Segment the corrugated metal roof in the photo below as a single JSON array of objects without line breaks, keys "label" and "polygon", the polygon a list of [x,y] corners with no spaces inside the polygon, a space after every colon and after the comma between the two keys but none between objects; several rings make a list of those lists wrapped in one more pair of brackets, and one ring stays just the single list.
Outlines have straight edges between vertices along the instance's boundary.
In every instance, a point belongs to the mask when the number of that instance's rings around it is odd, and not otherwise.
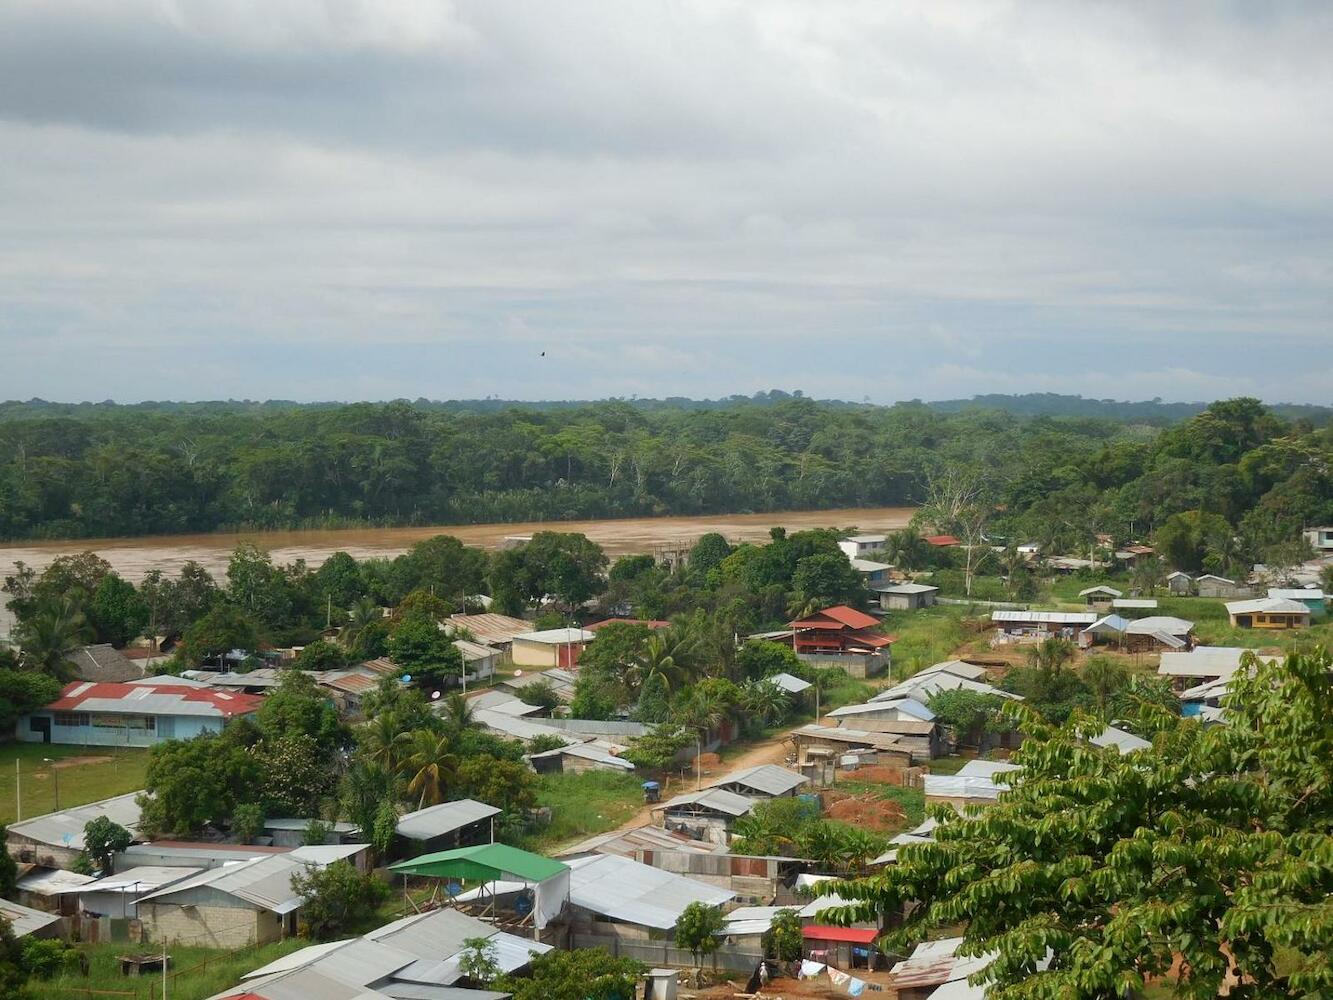
[{"label": "corrugated metal roof", "polygon": [[513,994],[449,986],[437,986],[432,984],[408,983],[393,980],[378,987],[378,995],[383,995],[393,1000],[510,1000]]},{"label": "corrugated metal roof", "polygon": [[845,605],[840,605],[823,609],[803,619],[787,623],[794,629],[821,628],[845,628],[856,630],[871,628],[879,625],[879,620],[870,615]]},{"label": "corrugated metal roof", "polygon": [[938,662],[919,671],[909,679],[913,680],[941,673],[950,674],[970,680],[979,680],[987,676],[987,668],[983,666],[956,659]]},{"label": "corrugated metal roof", "polygon": [[291,883],[293,875],[304,872],[308,865],[286,853],[253,859],[212,869],[144,897],[140,902],[156,901],[169,903],[179,894],[200,887],[207,887],[247,902],[258,908],[281,914],[295,910],[301,902]]},{"label": "corrugated metal roof", "polygon": [[1152,743],[1135,735],[1114,727],[1108,726],[1101,734],[1093,738],[1089,742],[1098,747],[1114,747],[1122,754],[1152,748]]},{"label": "corrugated metal roof", "polygon": [[168,886],[199,873],[205,869],[197,868],[157,866],[137,866],[104,877],[85,885],[82,890],[90,892],[127,892],[134,894],[151,892]]},{"label": "corrugated metal roof", "polygon": [[798,694],[812,687],[812,683],[785,672],[781,672],[762,679],[766,682],[774,684],[784,691],[790,694]]},{"label": "corrugated metal roof", "polygon": [[737,785],[770,796],[780,796],[808,782],[808,777],[773,764],[763,764],[728,774],[711,783],[712,787],[728,785]]},{"label": "corrugated metal roof", "polygon": [[514,635],[511,640],[548,645],[581,644],[592,641],[595,637],[595,633],[579,628],[558,628],[526,632]]},{"label": "corrugated metal roof", "polygon": [[883,750],[893,750],[906,753],[909,751],[899,743],[896,737],[880,733],[874,733],[851,729],[826,727],[814,724],[810,724],[793,731],[795,736],[805,736],[837,742],[862,745]]},{"label": "corrugated metal roof", "polygon": [[654,811],[675,809],[691,805],[727,815],[737,817],[745,815],[754,808],[755,803],[752,799],[716,788],[707,788],[700,790],[687,792],[677,796],[666,802],[653,807]]},{"label": "corrugated metal roof", "polygon": [[1095,613],[1048,611],[996,610],[991,613],[992,622],[1023,624],[1039,623],[1043,624],[1090,625],[1098,618]]},{"label": "corrugated metal roof", "polygon": [[718,906],[735,897],[733,892],[616,856],[600,855],[570,861],[570,900],[572,904],[619,921],[664,930],[671,929],[689,904],[695,902]]},{"label": "corrugated metal roof", "polygon": [[1112,606],[1114,609],[1127,610],[1137,610],[1156,609],[1159,605],[1157,599],[1134,599],[1120,598],[1112,601]]},{"label": "corrugated metal roof", "polygon": [[563,739],[568,743],[582,742],[579,736],[566,733],[559,729],[544,723],[507,715],[490,709],[480,709],[474,711],[474,721],[485,728],[509,737],[526,741],[541,736],[548,735]]},{"label": "corrugated metal roof", "polygon": [[500,651],[490,646],[463,639],[454,639],[453,644],[459,651],[465,662],[476,662],[486,660],[500,655]]},{"label": "corrugated metal roof", "polygon": [[134,792],[9,824],[8,831],[44,844],[81,850],[85,847],[83,832],[87,823],[103,816],[133,832],[137,831],[141,811],[136,801],[140,792]]},{"label": "corrugated metal roof", "polygon": [[530,759],[545,759],[565,755],[583,759],[603,766],[625,771],[635,771],[634,764],[593,743],[571,744],[565,747],[530,755]]},{"label": "corrugated metal roof", "polygon": [[933,672],[926,676],[916,675],[893,687],[880,692],[871,698],[871,703],[907,698],[912,698],[921,703],[927,703],[937,692],[953,690],[968,690],[983,694],[990,694],[1011,700],[1022,701],[1022,696],[1007,692],[988,683],[969,679],[951,672]]},{"label": "corrugated metal roof", "polygon": [[533,623],[522,619],[491,613],[471,615],[451,615],[447,620],[447,624],[465,628],[480,642],[487,645],[508,644],[514,636],[531,631]]},{"label": "corrugated metal roof", "polygon": [[915,595],[940,591],[939,587],[930,585],[914,583],[903,583],[899,584],[882,585],[871,588],[876,592],[882,594]]},{"label": "corrugated metal roof", "polygon": [[468,700],[474,710],[482,709],[517,718],[539,714],[543,711],[541,706],[528,704],[507,690],[489,690],[474,698]]},{"label": "corrugated metal roof", "polygon": [[1267,596],[1271,599],[1290,600],[1299,602],[1314,601],[1324,602],[1327,597],[1319,587],[1313,588],[1269,588]]},{"label": "corrugated metal roof", "polygon": [[1188,635],[1195,627],[1193,622],[1176,617],[1168,616],[1151,616],[1128,622],[1126,631],[1131,634],[1153,634],[1162,633],[1178,637]]},{"label": "corrugated metal roof", "polygon": [[493,806],[470,799],[461,799],[428,807],[401,817],[396,828],[399,835],[416,840],[428,840],[461,829],[470,824],[498,815],[501,810]]},{"label": "corrugated metal roof", "polygon": [[410,953],[420,959],[441,960],[460,951],[465,940],[478,937],[487,937],[495,931],[493,927],[456,909],[444,908],[421,914],[414,914],[394,921],[367,933],[364,937]]},{"label": "corrugated metal roof", "polygon": [[390,1000],[387,994],[339,981],[312,968],[303,968],[291,972],[283,973],[261,979],[249,980],[243,984],[214,995],[210,1000],[248,1000],[253,997],[262,1000],[378,1000]]},{"label": "corrugated metal roof", "polygon": [[1122,597],[1122,591],[1106,585],[1097,585],[1081,590],[1078,595],[1080,597],[1085,597],[1097,594],[1104,594],[1116,598]]},{"label": "corrugated metal roof", "polygon": [[140,714],[227,718],[248,714],[256,710],[262,700],[257,696],[217,691],[208,688],[155,686],[151,687],[120,683],[85,683],[67,684],[60,698],[45,707],[47,711],[82,711],[109,714]]},{"label": "corrugated metal roof", "polygon": [[340,860],[348,860],[370,848],[368,844],[326,844],[324,845],[306,845],[291,849],[288,856],[299,861],[311,863],[323,867]]},{"label": "corrugated metal roof", "polygon": [[0,914],[9,920],[15,936],[20,937],[39,931],[61,920],[61,916],[32,908],[0,898]]},{"label": "corrugated metal roof", "polygon": [[886,714],[890,712],[900,712],[920,721],[933,721],[936,715],[924,704],[915,698],[905,697],[871,702],[863,704],[844,706],[827,713],[829,717],[838,718],[852,716]]},{"label": "corrugated metal roof", "polygon": [[1230,615],[1259,613],[1276,614],[1309,614],[1310,610],[1308,606],[1297,601],[1277,598],[1262,598],[1258,599],[1230,602],[1225,605],[1227,610]]},{"label": "corrugated metal roof", "polygon": [[411,964],[418,959],[413,954],[383,943],[363,938],[355,938],[337,942],[313,945],[294,952],[246,974],[242,979],[254,979],[312,967],[320,974],[354,986],[367,986]]},{"label": "corrugated metal roof", "polygon": [[48,897],[77,892],[85,885],[94,881],[94,877],[59,869],[37,869],[17,880],[17,889],[34,894]]}]

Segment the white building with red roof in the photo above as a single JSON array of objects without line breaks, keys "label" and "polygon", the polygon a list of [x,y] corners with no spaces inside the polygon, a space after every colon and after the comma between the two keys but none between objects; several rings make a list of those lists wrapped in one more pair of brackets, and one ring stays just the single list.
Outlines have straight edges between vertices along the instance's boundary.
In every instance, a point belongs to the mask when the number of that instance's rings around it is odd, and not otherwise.
[{"label": "white building with red roof", "polygon": [[16,737],[25,742],[70,744],[94,746],[150,746],[163,740],[188,738],[210,732],[220,732],[229,720],[255,712],[263,700],[257,695],[165,683],[148,686],[120,683],[74,682],[66,686],[58,700],[19,719]]}]

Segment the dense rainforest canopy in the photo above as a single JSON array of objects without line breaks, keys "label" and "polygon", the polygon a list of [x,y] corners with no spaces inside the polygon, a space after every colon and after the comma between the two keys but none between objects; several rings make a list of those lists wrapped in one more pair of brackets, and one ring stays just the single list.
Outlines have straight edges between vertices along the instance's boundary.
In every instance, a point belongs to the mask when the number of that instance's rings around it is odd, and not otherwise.
[{"label": "dense rainforest canopy", "polygon": [[1092,531],[1146,538],[1171,515],[1197,510],[1223,517],[1256,547],[1291,536],[1302,524],[1333,520],[1333,436],[1320,409],[1286,418],[1250,399],[1219,403],[1169,426],[1137,417],[1026,416],[994,409],[948,411],[915,402],[884,407],[819,402],[786,393],[703,404],[667,401],[464,408],[427,402],[348,405],[180,404],[62,406],[37,402],[0,406],[0,539],[49,538],[366,524],[465,523],[913,504],[925,500],[931,473],[947,465],[973,471],[1000,512],[991,529],[1054,544],[1079,545]]}]

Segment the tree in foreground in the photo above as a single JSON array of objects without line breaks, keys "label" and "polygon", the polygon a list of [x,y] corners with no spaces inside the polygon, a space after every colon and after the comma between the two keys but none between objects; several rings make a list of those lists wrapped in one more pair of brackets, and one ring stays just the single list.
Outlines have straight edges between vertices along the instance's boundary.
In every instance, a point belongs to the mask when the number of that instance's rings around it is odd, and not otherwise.
[{"label": "tree in foreground", "polygon": [[799,912],[795,909],[786,908],[777,911],[772,918],[769,929],[763,936],[763,945],[765,955],[783,962],[789,962],[801,959],[804,953],[804,940]]},{"label": "tree in foreground", "polygon": [[110,872],[114,855],[128,848],[133,841],[133,836],[127,829],[104,816],[89,821],[84,829],[85,852],[103,873]]},{"label": "tree in foreground", "polygon": [[1153,748],[1124,755],[1086,742],[1102,723],[1077,715],[1060,729],[1030,718],[1023,723],[1030,737],[1013,759],[1023,770],[1000,777],[1012,784],[995,806],[963,818],[940,811],[935,843],[902,846],[897,862],[873,877],[820,887],[859,902],[824,914],[848,922],[916,903],[887,943],[902,949],[944,928],[963,926],[962,956],[997,955],[982,974],[992,1000],[1110,1000],[1140,991],[1153,979],[1180,998],[1214,998],[1227,983],[1232,998],[1333,996],[1333,657],[1322,649],[1264,665],[1251,658],[1233,681],[1225,725],[1205,728],[1193,720],[1175,719],[1157,729]]},{"label": "tree in foreground", "polygon": [[300,914],[306,933],[315,940],[329,940],[354,930],[369,919],[373,919],[375,911],[389,893],[389,886],[372,873],[362,873],[347,861],[337,861],[321,869],[309,867],[305,873],[294,873],[291,880],[292,887],[302,900]]},{"label": "tree in foreground", "polygon": [[646,967],[633,959],[613,957],[600,947],[566,951],[554,950],[534,958],[530,965],[530,975],[522,978],[503,977],[495,984],[496,988],[512,994],[514,1000],[631,1000],[636,994],[637,982]]},{"label": "tree in foreground", "polygon": [[675,943],[678,948],[690,951],[694,959],[696,966],[700,964],[702,957],[713,953],[719,945],[719,932],[723,929],[724,921],[721,910],[716,906],[696,901],[690,903],[680,915],[675,928]]}]

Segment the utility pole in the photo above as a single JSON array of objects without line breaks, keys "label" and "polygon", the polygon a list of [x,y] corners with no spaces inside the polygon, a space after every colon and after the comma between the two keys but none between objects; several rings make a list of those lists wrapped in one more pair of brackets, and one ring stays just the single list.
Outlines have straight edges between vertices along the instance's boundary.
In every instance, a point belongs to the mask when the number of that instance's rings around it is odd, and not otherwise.
[{"label": "utility pole", "polygon": [[21,781],[20,762],[17,757],[15,760],[16,782],[16,821],[22,819],[21,804]]},{"label": "utility pole", "polygon": [[59,794],[59,787],[58,770],[56,766],[56,762],[50,758],[43,758],[43,762],[47,763],[52,766],[50,768],[54,784],[55,806],[55,811],[60,811]]}]

